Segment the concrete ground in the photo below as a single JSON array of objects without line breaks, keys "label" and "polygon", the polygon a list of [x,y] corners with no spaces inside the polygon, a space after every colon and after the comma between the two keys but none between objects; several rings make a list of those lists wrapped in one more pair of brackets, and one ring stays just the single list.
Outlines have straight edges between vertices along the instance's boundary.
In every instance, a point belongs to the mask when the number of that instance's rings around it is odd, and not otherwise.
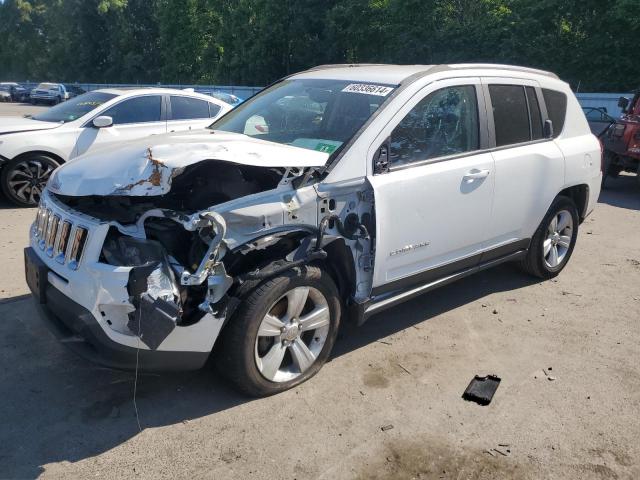
[{"label": "concrete ground", "polygon": [[[142,432],[138,430],[133,403],[133,373],[106,370],[81,360],[55,341],[39,319],[23,279],[22,254],[34,209],[20,210],[0,203],[0,240],[4,275],[0,280],[0,478],[164,478],[349,479],[404,478],[640,479],[640,191],[633,176],[611,181],[593,215],[581,226],[577,247],[567,268],[556,280],[539,283],[507,265],[472,276],[376,316],[360,329],[344,328],[331,360],[314,379],[284,394],[257,400],[239,395],[209,369],[187,374],[140,376],[138,383],[137,405]],[[503,379],[489,407],[464,401],[460,396],[474,375],[495,373]]]},{"label": "concrete ground", "polygon": [[45,110],[50,107],[43,105],[32,105],[25,103],[2,103],[0,106],[0,117],[9,116],[17,116],[21,117],[27,115],[32,115]]}]

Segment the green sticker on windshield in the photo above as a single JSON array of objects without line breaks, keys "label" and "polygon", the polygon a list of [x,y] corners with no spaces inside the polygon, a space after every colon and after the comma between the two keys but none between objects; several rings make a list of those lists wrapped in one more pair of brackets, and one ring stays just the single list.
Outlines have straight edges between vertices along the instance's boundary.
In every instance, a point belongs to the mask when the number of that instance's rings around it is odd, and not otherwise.
[{"label": "green sticker on windshield", "polygon": [[321,142],[316,145],[315,150],[325,153],[331,154],[336,150],[337,146],[332,144],[324,143]]}]

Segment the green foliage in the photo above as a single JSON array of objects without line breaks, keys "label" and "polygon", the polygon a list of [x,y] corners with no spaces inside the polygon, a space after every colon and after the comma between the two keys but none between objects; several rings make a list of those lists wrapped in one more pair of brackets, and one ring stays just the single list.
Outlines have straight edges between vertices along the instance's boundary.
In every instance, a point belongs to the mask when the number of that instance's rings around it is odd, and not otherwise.
[{"label": "green foliage", "polygon": [[632,48],[640,33],[640,1],[634,0],[363,0],[6,0],[0,3],[0,74],[3,80],[18,79],[111,82],[215,83],[265,85],[285,75],[322,63],[366,62],[407,63],[488,62],[517,64],[552,70],[581,90],[627,91],[640,85],[640,64],[633,59]]}]

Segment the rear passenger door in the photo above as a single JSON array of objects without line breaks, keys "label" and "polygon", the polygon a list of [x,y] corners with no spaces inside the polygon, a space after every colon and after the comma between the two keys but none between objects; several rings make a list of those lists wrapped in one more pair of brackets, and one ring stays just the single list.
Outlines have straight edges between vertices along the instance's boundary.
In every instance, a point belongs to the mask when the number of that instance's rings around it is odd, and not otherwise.
[{"label": "rear passenger door", "polygon": [[552,139],[544,138],[543,119],[547,118],[541,90],[535,81],[507,78],[485,78],[483,83],[489,116],[490,141],[493,146],[492,153],[495,163],[495,192],[490,227],[490,238],[486,246],[487,252],[483,257],[483,262],[526,248],[552,201],[564,184],[564,157]]},{"label": "rear passenger door", "polygon": [[168,119],[167,126],[169,132],[173,132],[180,131],[205,128],[212,123],[212,119],[217,115],[221,107],[211,102],[201,99],[180,95],[169,95]]}]

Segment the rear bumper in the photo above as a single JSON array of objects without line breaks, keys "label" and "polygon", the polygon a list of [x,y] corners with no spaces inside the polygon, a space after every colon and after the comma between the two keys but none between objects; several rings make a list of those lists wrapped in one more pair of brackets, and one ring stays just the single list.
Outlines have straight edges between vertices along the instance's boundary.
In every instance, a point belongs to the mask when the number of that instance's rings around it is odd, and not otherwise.
[{"label": "rear bumper", "polygon": [[[91,312],[68,297],[52,285],[46,281],[45,275],[38,290],[33,292],[36,304],[47,326],[60,342],[80,356],[95,363],[111,368],[127,370],[136,369],[136,362],[141,371],[176,371],[193,370],[201,368],[207,360],[209,352],[162,351],[133,348],[116,342],[110,339],[98,323]],[[37,256],[30,247],[25,249],[25,256]]]}]

